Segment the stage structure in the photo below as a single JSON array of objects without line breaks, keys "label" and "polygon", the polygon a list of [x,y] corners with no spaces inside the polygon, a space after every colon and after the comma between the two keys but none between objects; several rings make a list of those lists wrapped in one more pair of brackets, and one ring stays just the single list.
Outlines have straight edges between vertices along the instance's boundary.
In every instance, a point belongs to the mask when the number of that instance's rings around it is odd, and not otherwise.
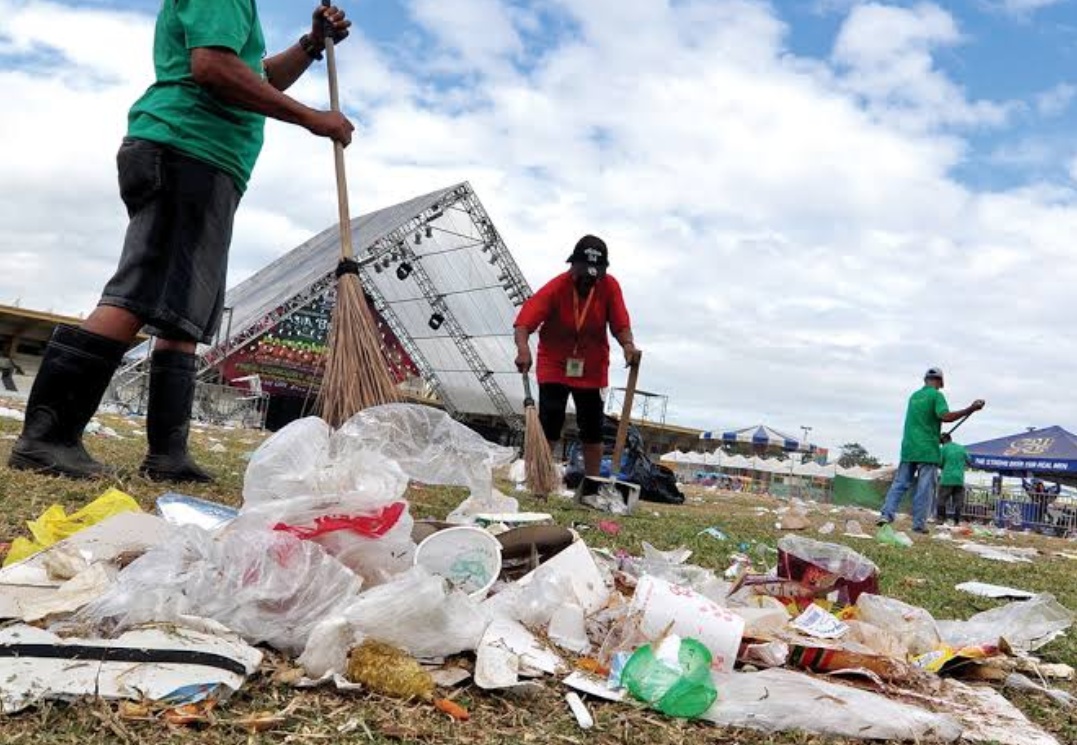
[{"label": "stage structure", "polygon": [[[494,420],[517,431],[522,427],[522,387],[514,362],[516,353],[512,326],[519,306],[533,293],[473,189],[465,182],[353,219],[362,285],[378,326],[390,370],[405,392],[435,402],[455,417]],[[336,283],[335,271],[339,256],[339,230],[335,224],[286,254],[228,291],[218,340],[201,348],[201,378],[207,382],[247,387],[237,381],[257,381],[261,391],[272,398],[302,401],[301,413],[312,413],[323,370]],[[118,374],[112,388],[116,393],[144,389],[148,343],[130,355],[131,363]]]},{"label": "stage structure", "polygon": [[[630,418],[634,421],[662,426],[666,424],[668,404],[669,399],[668,395],[644,391],[636,390],[634,396]],[[610,388],[607,398],[606,414],[620,417],[623,409],[626,389],[622,387]]]}]

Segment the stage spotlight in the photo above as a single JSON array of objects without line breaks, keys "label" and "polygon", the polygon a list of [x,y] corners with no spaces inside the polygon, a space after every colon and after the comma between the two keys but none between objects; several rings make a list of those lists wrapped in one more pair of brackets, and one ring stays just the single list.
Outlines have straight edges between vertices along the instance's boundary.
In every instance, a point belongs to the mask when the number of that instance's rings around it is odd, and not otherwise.
[{"label": "stage spotlight", "polygon": [[376,274],[380,274],[383,270],[381,265],[378,263],[374,263],[373,267]]},{"label": "stage spotlight", "polygon": [[417,230],[414,236],[414,241],[415,245],[421,245],[421,233]]},{"label": "stage spotlight", "polygon": [[402,281],[406,280],[412,271],[412,267],[408,262],[403,262],[397,266],[396,273],[397,278]]},{"label": "stage spotlight", "polygon": [[431,316],[428,322],[429,327],[436,332],[443,325],[444,321],[444,316],[437,312],[434,312]]},{"label": "stage spotlight", "polygon": [[427,225],[425,229],[425,235],[428,239],[433,237],[433,228],[429,225]]}]

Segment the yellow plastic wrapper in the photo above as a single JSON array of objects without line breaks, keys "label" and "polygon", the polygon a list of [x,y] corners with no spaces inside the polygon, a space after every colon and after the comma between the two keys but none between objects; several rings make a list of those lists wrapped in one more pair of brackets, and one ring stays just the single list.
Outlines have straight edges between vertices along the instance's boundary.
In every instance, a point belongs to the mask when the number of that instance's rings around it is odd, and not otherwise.
[{"label": "yellow plastic wrapper", "polygon": [[81,509],[69,515],[60,504],[51,505],[38,519],[26,523],[34,540],[21,537],[15,539],[3,563],[5,567],[25,559],[48,547],[108,518],[124,512],[138,512],[142,510],[133,498],[125,493],[113,488]]},{"label": "yellow plastic wrapper", "polygon": [[374,692],[393,697],[407,699],[412,698],[429,699],[433,696],[435,685],[431,676],[408,654],[392,646],[376,641],[368,640],[351,651],[348,662],[347,677],[351,682],[360,684]]}]

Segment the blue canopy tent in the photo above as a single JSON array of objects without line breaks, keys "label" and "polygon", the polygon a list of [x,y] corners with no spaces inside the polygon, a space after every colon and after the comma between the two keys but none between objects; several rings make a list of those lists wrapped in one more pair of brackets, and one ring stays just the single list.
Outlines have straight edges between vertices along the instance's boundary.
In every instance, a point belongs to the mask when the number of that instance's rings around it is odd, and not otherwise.
[{"label": "blue canopy tent", "polygon": [[966,446],[972,465],[976,468],[1014,476],[1030,474],[1055,480],[1077,480],[1077,436],[1058,426],[1030,431]]},{"label": "blue canopy tent", "polygon": [[[1043,483],[1035,484],[1040,479],[1071,485],[1077,484],[1077,436],[1059,426],[1043,428],[966,446],[972,467],[1006,476],[1021,478],[1024,495],[1004,495],[998,491],[995,505],[989,505],[997,524],[1015,528],[1050,529],[1068,531],[1077,526],[1077,513],[1071,505],[1063,506],[1061,501],[1049,510],[1058,494],[1058,488],[1044,487]],[[1031,491],[1034,484],[1039,488],[1038,492]],[[997,488],[1001,490],[1001,478]]]},{"label": "blue canopy tent", "polygon": [[703,432],[699,438],[703,440],[719,440],[724,444],[747,444],[761,450],[778,449],[787,452],[796,452],[809,453],[814,452],[815,446],[811,445],[765,425],[757,425],[743,429],[721,432]]}]

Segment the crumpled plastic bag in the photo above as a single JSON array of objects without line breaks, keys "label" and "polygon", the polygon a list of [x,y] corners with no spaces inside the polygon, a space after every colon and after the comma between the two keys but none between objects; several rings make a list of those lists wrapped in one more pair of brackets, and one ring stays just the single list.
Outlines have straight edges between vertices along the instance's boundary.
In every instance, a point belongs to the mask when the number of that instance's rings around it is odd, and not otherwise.
[{"label": "crumpled plastic bag", "polygon": [[904,654],[916,656],[928,653],[941,646],[942,640],[934,617],[924,609],[904,603],[892,598],[866,593],[859,596],[856,605],[860,620],[893,634],[905,649]]},{"label": "crumpled plastic bag", "polygon": [[450,590],[446,581],[418,565],[397,576],[389,583],[367,590],[316,626],[299,661],[310,677],[321,678],[330,673],[343,673],[346,669],[348,651],[368,639],[393,645],[418,658],[439,657],[476,650],[489,622],[477,602],[461,592]]},{"label": "crumpled plastic bag", "polygon": [[172,541],[153,548],[122,571],[110,591],[78,613],[73,622],[76,627],[84,623],[108,636],[144,623],[177,621],[181,616],[197,616],[218,621],[253,644],[265,643],[293,655],[302,651],[313,628],[324,619],[338,613],[357,596],[362,580],[317,545],[280,531],[231,530],[216,535],[191,525],[177,530]]},{"label": "crumpled plastic bag", "polygon": [[718,700],[701,718],[720,725],[747,728],[769,733],[799,730],[807,733],[861,740],[932,741],[954,742],[962,735],[963,727],[951,717],[888,699],[875,693],[831,683],[804,674],[776,668],[754,673],[736,673],[714,676],[719,693]]},{"label": "crumpled plastic bag", "polygon": [[646,703],[662,713],[672,717],[695,718],[706,712],[715,701],[717,694],[711,675],[711,654],[704,645],[692,639],[682,639],[675,635],[670,635],[654,645],[645,645],[636,651],[627,662],[621,674],[621,684],[636,698]]},{"label": "crumpled plastic bag", "polygon": [[801,536],[789,535],[780,539],[778,543],[779,559],[778,576],[795,581],[819,594],[837,591],[841,602],[853,604],[862,592],[877,593],[879,568],[872,561],[845,545],[822,542]]},{"label": "crumpled plastic bag", "polygon": [[426,484],[467,487],[471,493],[467,501],[449,516],[448,522],[471,522],[470,517],[481,512],[518,512],[518,503],[493,489],[493,470],[512,462],[516,454],[514,449],[493,444],[443,411],[426,406],[407,404],[390,404],[365,409],[343,425],[334,437],[343,453],[362,451],[374,452],[396,463],[408,478]]},{"label": "crumpled plastic bag", "polygon": [[353,442],[334,432],[320,418],[310,417],[293,422],[265,442],[253,455],[247,469],[244,486],[244,505],[231,527],[241,530],[268,529],[283,531],[317,543],[364,579],[366,586],[383,583],[410,566],[416,549],[410,535],[414,523],[404,497],[409,479],[393,460],[370,449],[356,449]]},{"label": "crumpled plastic bag", "polygon": [[140,512],[141,508],[132,497],[116,489],[110,489],[82,508],[68,515],[60,504],[53,504],[36,519],[26,524],[34,540],[19,537],[14,540],[3,564],[5,567],[25,559],[75,534],[112,516],[126,512]]},{"label": "crumpled plastic bag", "polygon": [[1074,614],[1058,602],[1052,594],[1039,594],[1030,600],[1009,603],[975,615],[966,621],[938,620],[938,628],[944,642],[955,649],[995,644],[1003,638],[1015,650],[1025,652],[1038,650],[1056,638],[1074,624]]}]

